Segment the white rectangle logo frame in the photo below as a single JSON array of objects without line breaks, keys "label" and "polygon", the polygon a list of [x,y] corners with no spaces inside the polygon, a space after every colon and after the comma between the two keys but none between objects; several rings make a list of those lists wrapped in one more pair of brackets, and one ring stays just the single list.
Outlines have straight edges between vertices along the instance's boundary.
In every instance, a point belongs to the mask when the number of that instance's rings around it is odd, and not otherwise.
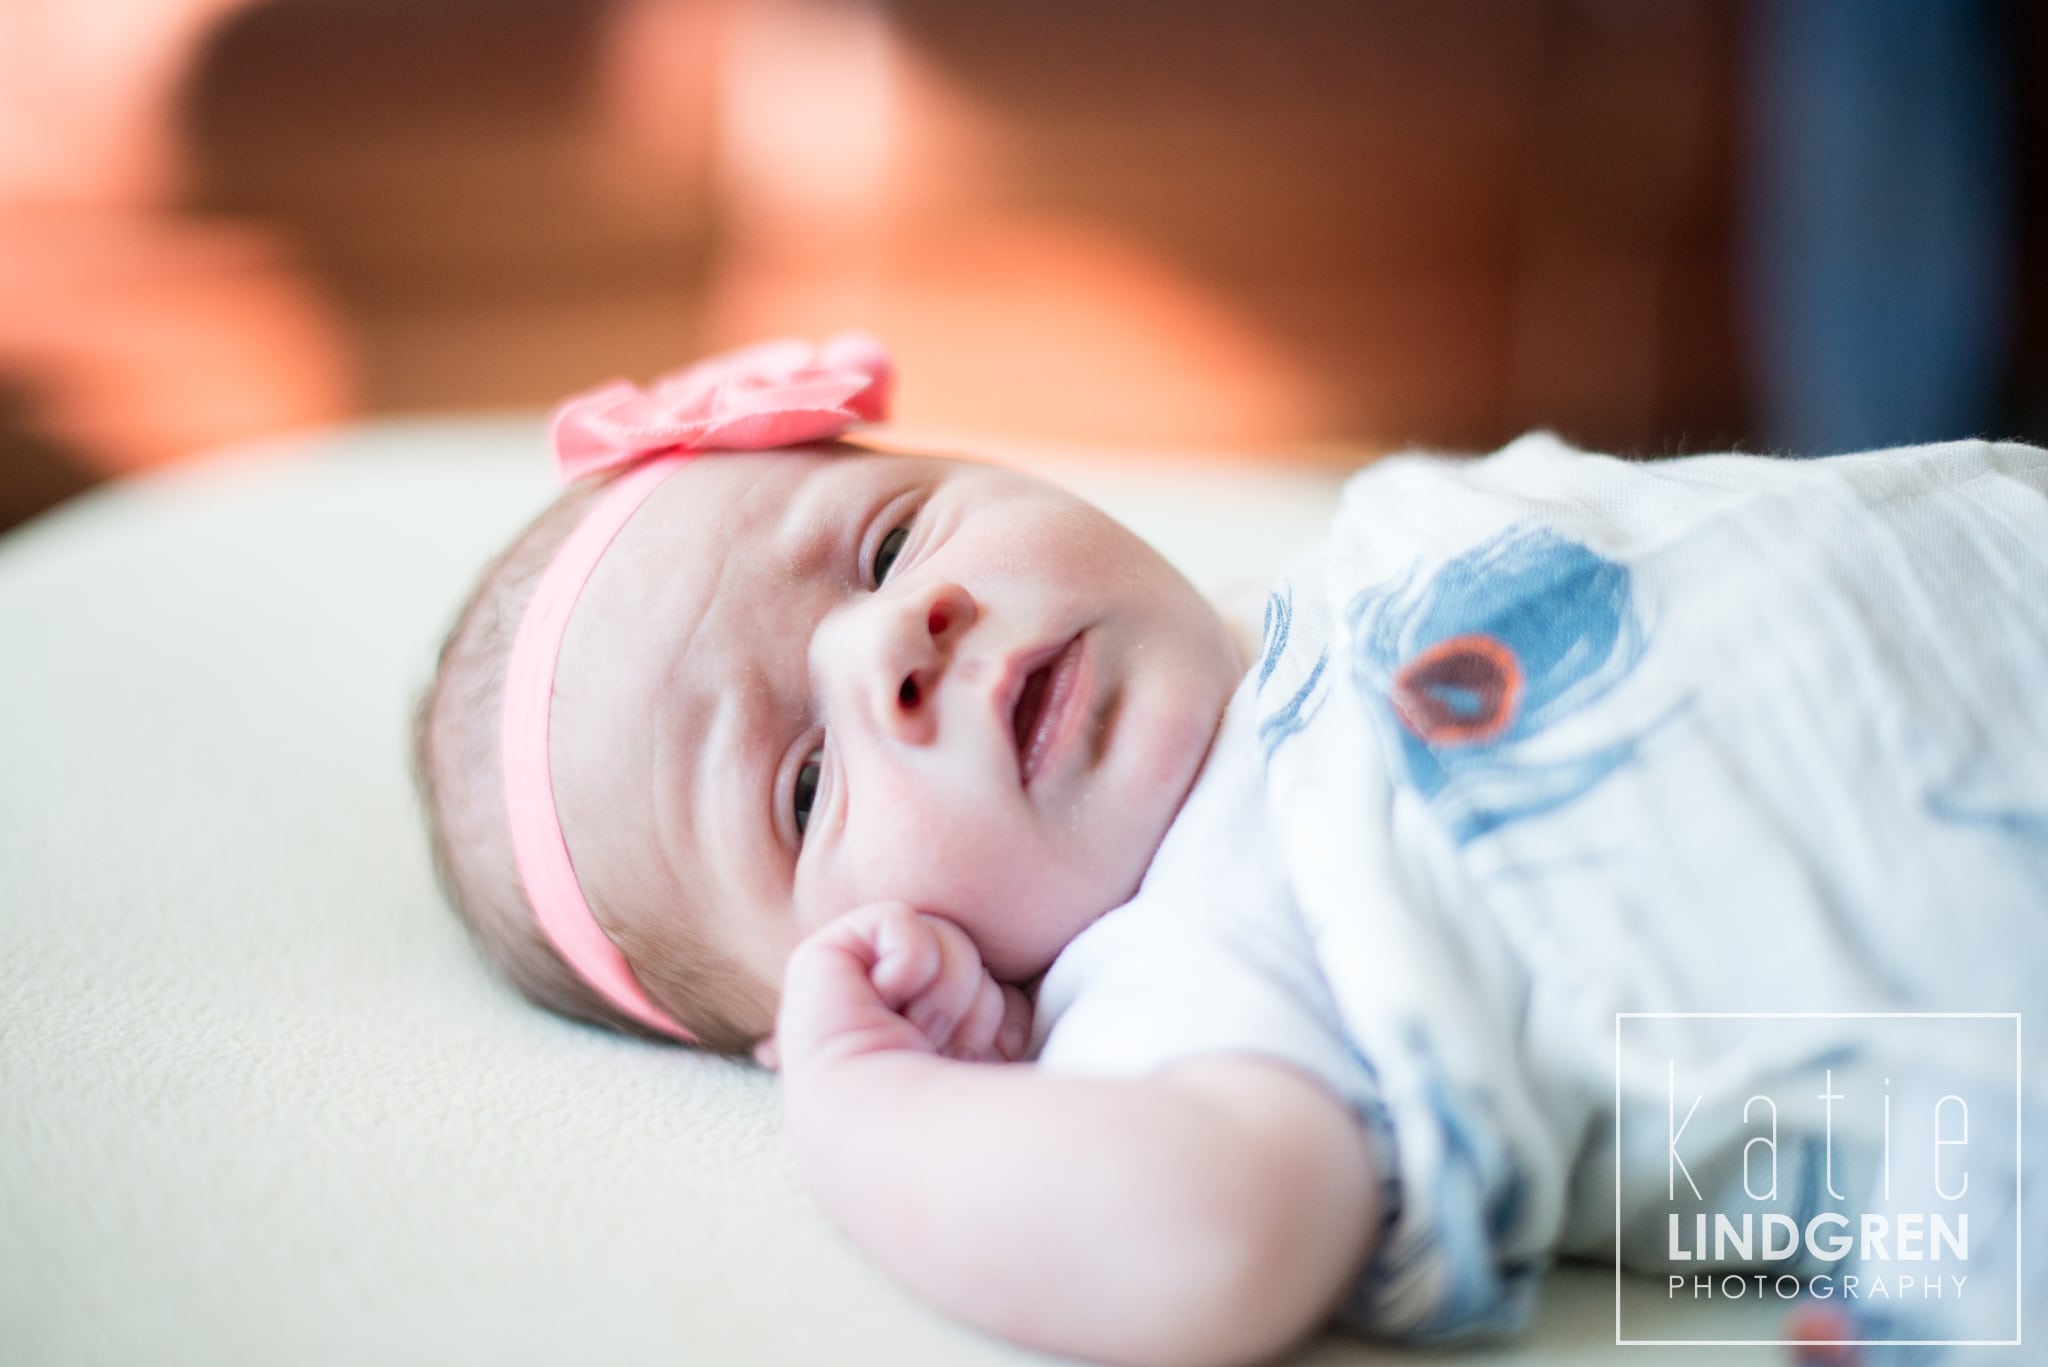
[{"label": "white rectangle logo frame", "polygon": [[[2023,1345],[2022,1246],[2015,1249],[2015,1335],[2010,1339],[1846,1339],[1824,1340],[1753,1339],[1632,1339],[1623,1337],[1621,1241],[1622,1200],[1621,1047],[1622,1022],[1626,1019],[1668,1020],[1687,1019],[1828,1020],[2009,1019],[2014,1027],[2015,1154],[2023,1154],[2023,1041],[2020,1012],[1618,1012],[1614,1014],[1614,1148],[1615,1346],[1697,1347],[1930,1346],[2018,1347]],[[2015,1164],[2014,1210],[2017,1218],[2021,1212],[2022,1184]]]}]

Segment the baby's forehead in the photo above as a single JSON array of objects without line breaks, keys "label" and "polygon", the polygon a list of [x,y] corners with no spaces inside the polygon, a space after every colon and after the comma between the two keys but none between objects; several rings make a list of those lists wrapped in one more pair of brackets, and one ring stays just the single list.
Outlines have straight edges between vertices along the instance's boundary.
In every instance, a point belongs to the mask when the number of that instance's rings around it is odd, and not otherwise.
[{"label": "baby's forehead", "polygon": [[[720,453],[699,456],[679,468],[657,500],[650,500],[659,521],[705,524],[727,530],[757,529],[760,523],[775,521],[814,477],[851,464],[856,458],[803,450],[766,452]],[[744,528],[735,518],[747,519]]]},{"label": "baby's forehead", "polygon": [[[664,572],[674,572],[677,559],[690,558],[717,575],[722,591],[752,579],[755,591],[772,593],[778,582],[798,580],[815,573],[838,553],[848,527],[895,492],[943,479],[949,470],[972,463],[945,458],[834,446],[823,448],[704,456],[683,467],[649,502],[642,526],[628,525],[623,541],[665,543]],[[736,564],[780,570],[782,579],[734,575]],[[691,549],[712,551],[702,558],[685,556]]]},{"label": "baby's forehead", "polygon": [[936,464],[929,459],[850,447],[835,446],[763,452],[719,453],[698,457],[679,469],[669,482],[675,487],[661,491],[650,502],[651,521],[698,529],[728,541],[742,536],[755,541],[782,531],[800,530],[832,510],[839,498],[869,479],[913,466]]},{"label": "baby's forehead", "polygon": [[[608,667],[645,675],[642,666],[654,666],[679,685],[720,675],[734,652],[753,653],[765,625],[762,613],[790,606],[800,594],[844,577],[848,544],[861,517],[935,464],[923,458],[838,447],[702,456],[678,468],[626,526],[597,568],[571,623],[567,655],[595,648]],[[646,682],[659,695],[660,681]]]}]

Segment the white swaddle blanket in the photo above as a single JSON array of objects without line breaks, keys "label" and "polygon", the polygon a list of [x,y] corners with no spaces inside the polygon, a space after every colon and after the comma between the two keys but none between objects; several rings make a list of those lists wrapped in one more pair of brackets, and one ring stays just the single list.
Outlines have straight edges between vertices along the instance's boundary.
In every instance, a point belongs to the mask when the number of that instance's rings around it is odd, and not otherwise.
[{"label": "white swaddle blanket", "polygon": [[[1878,1028],[1862,1019],[1676,1019],[1617,1022],[1617,1013],[2025,1011],[2048,991],[2048,453],[2024,446],[1962,443],[1806,462],[1730,456],[1639,464],[1586,455],[1539,434],[1481,462],[1395,457],[1351,481],[1329,545],[1282,580],[1269,606],[1259,705],[1269,793],[1302,917],[1350,1039],[1375,1068],[1395,1151],[1400,1207],[1352,1307],[1354,1319],[1411,1337],[1513,1326],[1551,1253],[1613,1254],[1640,1270],[1672,1270],[1677,1162],[1702,1211],[1819,1212],[1832,1189],[1854,1203],[1873,1192],[1882,1139],[1844,1105],[1810,1128],[1783,1117],[1776,1200],[1743,1199],[1742,1144],[1762,1131],[1743,1102],[1908,1082],[1916,1050],[2003,1084],[2009,1128],[2015,1064],[2010,1048],[1956,1049],[1954,1030]],[[1696,1098],[1682,1150],[1666,1141]],[[1616,1103],[1629,1133],[1615,1166]]]}]

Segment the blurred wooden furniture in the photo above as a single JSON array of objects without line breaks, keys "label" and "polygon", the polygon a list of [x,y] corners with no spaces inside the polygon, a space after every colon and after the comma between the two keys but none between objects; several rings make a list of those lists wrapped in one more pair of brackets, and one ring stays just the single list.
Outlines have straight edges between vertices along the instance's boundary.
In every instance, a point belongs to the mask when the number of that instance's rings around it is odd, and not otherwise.
[{"label": "blurred wooden furniture", "polygon": [[[1647,451],[1727,445],[1746,432],[1728,239],[1737,9],[1708,0],[1620,6],[1571,0],[1183,0],[1170,7],[1060,0],[1017,6],[949,0],[420,0],[397,7],[346,0],[188,0],[207,25],[178,42],[177,78],[139,110],[169,166],[119,205],[84,294],[178,305],[147,327],[116,310],[96,332],[5,283],[56,279],[37,246],[0,271],[0,390],[15,395],[0,452],[56,451],[87,472],[127,468],[259,428],[315,423],[338,413],[529,407],[608,374],[646,375],[707,349],[771,334],[864,325],[888,338],[902,362],[901,412],[914,423],[1066,439],[1299,451],[1342,442],[1486,447],[1543,424],[1590,445]],[[0,177],[0,247],[25,208]],[[204,354],[203,385],[142,380],[189,373]]]},{"label": "blurred wooden furniture", "polygon": [[[739,228],[714,280],[711,332],[718,341],[821,325],[836,312],[871,318],[906,357],[906,403],[933,420],[1080,436],[1247,446],[1336,439],[1488,445],[1542,422],[1596,444],[1647,446],[1678,430],[1698,441],[1731,435],[1742,419],[1727,320],[1725,214],[1731,12],[1712,3],[1618,6],[1276,0],[1255,6],[1207,0],[1157,7],[1054,0],[1023,7],[908,0],[875,9],[816,0],[747,6],[732,66],[720,202]],[[812,47],[822,16],[836,36]]]}]

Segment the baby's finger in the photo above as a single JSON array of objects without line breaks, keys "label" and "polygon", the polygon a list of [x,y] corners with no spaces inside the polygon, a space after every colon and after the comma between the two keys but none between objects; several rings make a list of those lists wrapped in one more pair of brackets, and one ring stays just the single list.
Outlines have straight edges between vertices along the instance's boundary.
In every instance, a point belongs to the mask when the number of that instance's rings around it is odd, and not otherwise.
[{"label": "baby's finger", "polygon": [[985,978],[978,952],[965,932],[951,922],[935,917],[922,918],[930,931],[940,960],[938,969],[918,996],[904,1008],[904,1014],[942,1052],[960,1031],[974,1005],[979,985]]},{"label": "baby's finger", "polygon": [[[985,977],[981,994],[977,999],[972,1021],[972,1048],[974,1058],[985,1061],[1014,1062],[1024,1059],[1030,1047],[1032,1009],[1029,999],[1016,987]],[[954,1042],[956,1051],[968,1037],[969,1026],[963,1025]]]},{"label": "baby's finger", "polygon": [[849,1054],[881,1049],[930,1049],[923,1035],[880,997],[872,979],[876,964],[876,918],[858,911],[834,920],[805,938],[792,953],[784,974],[782,996],[773,1039],[781,1070],[786,1072],[823,1053]]},{"label": "baby's finger", "polygon": [[1003,1022],[997,1036],[996,1052],[1004,1061],[1021,1061],[1029,1050],[1032,1031],[1032,1004],[1023,992],[1014,986],[1003,983],[1000,987],[1004,1005]]},{"label": "baby's finger", "polygon": [[980,975],[979,984],[972,1001],[951,1036],[941,1048],[948,1056],[968,1061],[988,1061],[998,1057],[998,1039],[1004,1023],[1005,1002],[1001,986],[985,973]]},{"label": "baby's finger", "polygon": [[869,975],[876,991],[892,1010],[901,1010],[940,977],[944,968],[943,949],[934,929],[908,905],[900,902],[879,904],[872,909],[873,943],[876,958]]}]

